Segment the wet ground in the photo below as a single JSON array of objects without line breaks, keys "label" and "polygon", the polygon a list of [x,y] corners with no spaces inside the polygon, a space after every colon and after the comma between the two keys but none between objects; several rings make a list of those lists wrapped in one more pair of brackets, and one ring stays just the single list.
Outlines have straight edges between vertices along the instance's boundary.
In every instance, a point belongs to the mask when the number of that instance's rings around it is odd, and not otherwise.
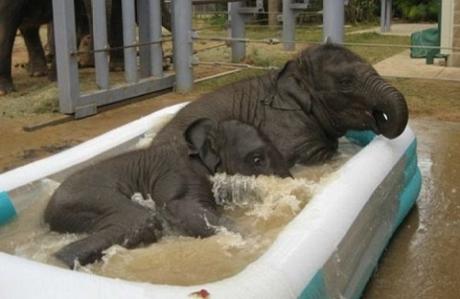
[{"label": "wet ground", "polygon": [[419,165],[423,177],[422,190],[415,208],[409,214],[392,239],[381,260],[377,270],[371,279],[364,294],[364,298],[460,298],[460,188],[460,123],[448,122],[426,119],[416,119],[410,122],[417,136]]}]

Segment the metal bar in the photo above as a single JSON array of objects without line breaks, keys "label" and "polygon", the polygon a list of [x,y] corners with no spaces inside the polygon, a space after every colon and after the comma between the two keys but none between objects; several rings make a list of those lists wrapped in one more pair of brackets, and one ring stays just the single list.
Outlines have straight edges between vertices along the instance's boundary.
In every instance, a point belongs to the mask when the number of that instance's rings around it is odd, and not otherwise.
[{"label": "metal bar", "polygon": [[192,0],[192,4],[194,5],[211,4],[227,3],[232,2],[242,2],[247,0]]},{"label": "metal bar", "polygon": [[[161,4],[160,0],[150,0],[149,3],[149,12],[151,16],[150,23],[150,40],[162,40],[162,25]],[[159,77],[163,77],[163,51],[161,43],[156,43],[149,46],[152,57],[150,68],[153,76]]]},{"label": "metal bar", "polygon": [[190,0],[176,0],[172,2],[173,35],[174,53],[174,65],[176,73],[176,90],[179,92],[186,92],[192,89],[193,83],[192,60],[192,31],[191,33],[192,25],[192,6]]},{"label": "metal bar", "polygon": [[283,40],[284,50],[291,51],[295,50],[295,42],[294,44],[295,36],[295,11],[291,8],[292,0],[283,0],[283,10],[282,15],[283,19],[282,40]]},{"label": "metal bar", "polygon": [[243,71],[243,69],[241,68],[237,68],[235,69],[234,69],[220,73],[213,75],[208,76],[197,79],[194,80],[194,83],[197,83],[209,80],[218,78],[232,74]]},{"label": "metal bar", "polygon": [[124,61],[125,75],[126,81],[130,83],[138,81],[137,70],[137,63],[136,58],[137,53],[136,48],[132,47],[126,47],[135,43],[136,42],[135,37],[136,26],[135,19],[135,2],[131,0],[122,0],[122,9],[123,31],[123,43],[125,47],[124,52]]},{"label": "metal bar", "polygon": [[273,45],[278,44],[280,43],[279,39],[275,38],[259,39],[239,38],[229,38],[213,36],[208,36],[204,37],[193,37],[193,40],[214,41],[238,42],[244,43],[248,42],[251,43],[260,43]]},{"label": "metal bar", "polygon": [[150,41],[160,41],[162,38],[162,26],[161,5],[160,0],[138,0],[137,11],[138,11],[139,35],[140,44],[146,45],[140,47],[140,70],[142,78],[152,75],[159,77],[163,76],[163,52],[161,43]]},{"label": "metal bar", "polygon": [[[139,29],[139,43],[145,43],[150,40],[151,18],[151,11],[149,11],[150,6],[149,4],[150,0],[137,0],[137,13]],[[151,52],[151,48],[146,46],[139,46],[139,52],[140,74],[141,78],[149,77],[151,74],[151,70],[150,66],[152,62]]]},{"label": "metal bar", "polygon": [[387,22],[386,18],[387,12],[386,13],[387,7],[387,0],[381,0],[380,20],[380,31],[382,32],[386,32],[387,28],[386,22]]},{"label": "metal bar", "polygon": [[385,26],[386,24],[385,32],[389,32],[391,31],[391,27],[392,9],[392,0],[387,0],[386,3],[386,19]]},{"label": "metal bar", "polygon": [[59,91],[59,105],[61,113],[73,113],[79,97],[79,91],[78,64],[76,57],[69,54],[76,50],[75,15],[74,0],[53,0],[53,15],[54,33],[56,48],[56,54],[57,72]]},{"label": "metal bar", "polygon": [[[421,46],[406,44],[394,44],[372,43],[365,43],[347,42],[343,42],[342,45],[347,46],[354,46],[373,47],[406,48],[416,48],[439,49],[447,49],[451,50],[460,51],[460,47],[449,47],[431,46],[419,45]],[[257,39],[251,39],[247,38],[237,39],[217,37],[195,37],[192,39],[197,40],[222,41],[240,41],[250,43],[260,43],[274,45],[279,44],[279,40],[277,38]],[[324,42],[322,42],[315,40],[297,40],[292,43],[299,44],[320,44]]]},{"label": "metal bar", "polygon": [[[245,29],[244,18],[242,14],[240,14],[241,8],[242,8],[242,4],[238,2],[233,3],[229,3],[228,8],[229,6],[230,26],[231,30],[230,34],[232,39],[244,39],[245,35]],[[246,45],[244,41],[238,41],[234,40],[231,45],[232,53],[232,62],[238,62],[242,61],[245,57]]]},{"label": "metal bar", "polygon": [[130,45],[117,47],[107,47],[104,49],[93,50],[83,51],[74,51],[69,54],[76,56],[77,56],[81,54],[91,53],[108,52],[117,50],[121,50],[127,48],[134,48],[156,44],[161,44],[165,42],[169,42],[173,40],[170,38],[165,38],[165,39],[154,41],[142,43],[135,43]]},{"label": "metal bar", "polygon": [[198,62],[198,64],[205,65],[210,65],[227,67],[236,68],[234,67],[241,68],[253,69],[264,70],[274,70],[279,69],[279,67],[273,66],[264,67],[260,66],[256,66],[248,64],[240,63],[236,63],[216,62],[206,62],[200,61],[202,62]]},{"label": "metal bar", "polygon": [[323,36],[324,40],[328,40],[334,43],[343,43],[344,37],[344,0],[323,0]]},{"label": "metal bar", "polygon": [[87,94],[81,95],[82,105],[83,108],[85,104],[95,103],[99,106],[109,104],[120,101],[126,99],[136,97],[144,94],[166,89],[173,87],[175,80],[175,75],[170,73],[166,75],[162,78],[153,78],[153,77],[142,79],[135,83],[129,83],[115,86],[109,90],[99,91],[94,92]]},{"label": "metal bar", "polygon": [[96,83],[99,89],[109,89],[109,57],[107,51],[95,52],[100,49],[104,50],[108,47],[107,36],[106,6],[104,1],[92,1],[93,38],[94,48],[94,53],[96,73]]}]

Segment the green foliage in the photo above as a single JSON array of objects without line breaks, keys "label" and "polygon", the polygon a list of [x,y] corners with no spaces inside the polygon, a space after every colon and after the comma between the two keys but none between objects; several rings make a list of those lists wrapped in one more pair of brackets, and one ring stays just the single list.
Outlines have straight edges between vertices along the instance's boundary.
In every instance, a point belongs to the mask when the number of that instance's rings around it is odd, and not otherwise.
[{"label": "green foliage", "polygon": [[438,13],[440,9],[440,0],[395,0],[394,5],[394,15],[401,18],[414,22],[423,21],[437,21]]},{"label": "green foliage", "polygon": [[377,21],[380,7],[380,0],[350,0],[347,6],[345,7],[346,21],[350,23],[367,22],[365,23]]},{"label": "green foliage", "polygon": [[211,26],[215,26],[222,29],[226,27],[227,21],[227,16],[226,14],[216,13],[209,18],[209,23]]}]

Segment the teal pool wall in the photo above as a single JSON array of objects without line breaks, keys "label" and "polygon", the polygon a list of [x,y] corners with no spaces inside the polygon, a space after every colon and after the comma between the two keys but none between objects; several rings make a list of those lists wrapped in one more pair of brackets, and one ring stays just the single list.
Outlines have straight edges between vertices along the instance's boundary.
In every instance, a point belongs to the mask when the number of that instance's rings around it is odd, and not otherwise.
[{"label": "teal pool wall", "polygon": [[[391,237],[407,215],[415,203],[421,190],[422,180],[421,174],[417,162],[417,142],[415,138],[405,152],[403,159],[404,159],[403,186],[398,196],[398,206],[390,234],[384,242],[385,246],[378,248],[377,257],[365,266],[363,278],[350,298],[360,298],[364,290],[366,285],[377,265],[379,259]],[[308,299],[312,298],[317,299],[323,298],[326,299],[336,297],[331,294],[344,293],[343,290],[331,290],[337,285],[329,284],[326,280],[325,269],[321,268],[315,275],[298,298],[303,299]],[[362,146],[365,146],[371,142],[376,135],[370,131],[349,131],[346,136],[349,140]]]}]

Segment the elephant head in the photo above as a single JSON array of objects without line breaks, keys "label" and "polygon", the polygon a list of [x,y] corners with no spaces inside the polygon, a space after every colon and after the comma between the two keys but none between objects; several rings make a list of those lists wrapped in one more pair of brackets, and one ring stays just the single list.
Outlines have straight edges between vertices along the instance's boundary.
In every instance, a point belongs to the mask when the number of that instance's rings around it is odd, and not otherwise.
[{"label": "elephant head", "polygon": [[190,151],[190,156],[197,158],[204,164],[211,174],[219,172],[225,172],[231,175],[235,174],[248,175],[276,175],[282,177],[291,177],[287,163],[279,152],[270,141],[255,127],[236,120],[230,120],[218,122],[206,118],[202,118],[195,121],[188,127],[184,134],[186,140]]},{"label": "elephant head", "polygon": [[344,135],[347,130],[371,130],[388,138],[394,138],[400,135],[406,126],[408,119],[408,109],[404,96],[381,77],[374,68],[360,57],[342,46],[331,44],[324,44],[304,49],[297,58],[287,62],[283,69],[277,74],[277,88],[281,96],[290,100],[282,104],[301,109],[306,113],[313,115],[328,135],[334,138]]}]

